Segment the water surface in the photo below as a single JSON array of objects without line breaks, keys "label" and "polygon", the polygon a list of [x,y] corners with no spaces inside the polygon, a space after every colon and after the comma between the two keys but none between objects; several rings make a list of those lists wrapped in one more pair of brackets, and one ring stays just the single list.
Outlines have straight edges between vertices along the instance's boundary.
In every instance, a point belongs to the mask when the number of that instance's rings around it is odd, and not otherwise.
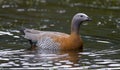
[{"label": "water surface", "polygon": [[[118,0],[89,0],[91,1],[85,0],[55,0],[5,0],[0,0],[0,68],[3,69],[12,69],[10,70],[17,69],[58,69],[62,70],[65,69],[69,69],[74,70],[72,69],[84,70],[82,69],[101,70],[107,69],[109,70],[116,69],[120,69],[120,47],[119,49],[120,43],[120,1]],[[20,31],[19,31],[22,26],[24,27],[42,30],[52,31],[56,31],[61,32],[70,33],[70,28],[72,16],[79,12],[83,12],[93,19],[93,21],[84,23],[81,27],[80,34],[84,42],[84,48],[83,52],[77,51],[50,51],[48,50],[30,51],[25,50],[30,47],[28,41],[21,36]]]}]

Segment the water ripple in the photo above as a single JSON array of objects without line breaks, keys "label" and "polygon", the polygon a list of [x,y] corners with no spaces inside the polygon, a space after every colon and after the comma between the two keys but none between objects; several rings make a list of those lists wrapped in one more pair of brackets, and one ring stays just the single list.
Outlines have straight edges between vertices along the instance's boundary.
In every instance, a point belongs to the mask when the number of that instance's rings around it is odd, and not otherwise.
[{"label": "water ripple", "polygon": [[12,33],[8,32],[0,31],[0,35],[11,35],[9,36],[14,35]]}]

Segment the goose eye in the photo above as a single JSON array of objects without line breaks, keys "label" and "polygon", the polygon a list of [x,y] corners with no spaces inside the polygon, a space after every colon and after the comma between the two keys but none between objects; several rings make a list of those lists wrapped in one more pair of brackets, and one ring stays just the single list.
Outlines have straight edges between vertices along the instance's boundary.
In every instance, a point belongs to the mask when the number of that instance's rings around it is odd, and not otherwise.
[{"label": "goose eye", "polygon": [[80,15],[80,17],[83,17],[83,15]]}]

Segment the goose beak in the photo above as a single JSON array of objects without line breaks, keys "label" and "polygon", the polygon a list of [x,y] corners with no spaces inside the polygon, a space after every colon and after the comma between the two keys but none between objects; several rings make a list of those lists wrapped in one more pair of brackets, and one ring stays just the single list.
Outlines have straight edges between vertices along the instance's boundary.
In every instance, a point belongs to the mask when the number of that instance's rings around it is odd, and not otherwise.
[{"label": "goose beak", "polygon": [[87,21],[92,21],[92,19],[88,17]]}]

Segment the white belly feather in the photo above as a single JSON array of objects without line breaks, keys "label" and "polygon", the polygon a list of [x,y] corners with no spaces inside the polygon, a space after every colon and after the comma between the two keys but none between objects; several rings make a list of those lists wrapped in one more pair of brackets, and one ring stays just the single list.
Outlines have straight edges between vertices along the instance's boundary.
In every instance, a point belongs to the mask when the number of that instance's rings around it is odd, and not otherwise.
[{"label": "white belly feather", "polygon": [[60,44],[58,43],[53,41],[53,39],[49,37],[44,37],[38,40],[36,46],[37,44],[38,48],[43,49],[61,49],[59,48]]}]

